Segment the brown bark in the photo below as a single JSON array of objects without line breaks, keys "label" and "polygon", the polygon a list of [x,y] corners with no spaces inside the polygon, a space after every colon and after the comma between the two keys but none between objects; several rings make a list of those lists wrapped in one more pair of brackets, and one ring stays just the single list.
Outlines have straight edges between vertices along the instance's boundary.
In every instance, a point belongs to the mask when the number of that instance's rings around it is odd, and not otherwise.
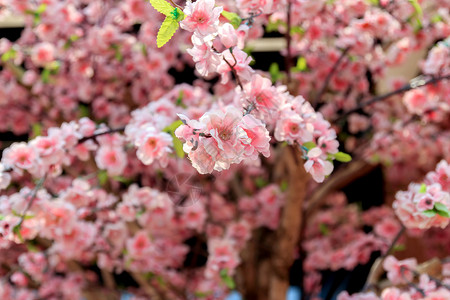
[{"label": "brown bark", "polygon": [[302,221],[301,210],[309,177],[303,167],[302,153],[293,147],[288,146],[279,149],[276,167],[273,176],[274,181],[280,183],[284,180],[288,182],[288,190],[285,197],[285,204],[281,214],[279,227],[275,233],[267,229],[261,228],[254,231],[251,239],[241,253],[242,263],[238,271],[237,281],[238,287],[243,296],[243,299],[274,300],[284,299],[289,285],[289,271],[294,261],[295,251],[298,245]]},{"label": "brown bark", "polygon": [[376,165],[372,165],[362,160],[356,160],[358,161],[353,161],[343,168],[334,173],[322,184],[315,190],[313,194],[308,200],[306,204],[306,215],[313,215],[315,211],[326,198],[327,195],[344,187],[355,180],[369,173],[376,168]]},{"label": "brown bark", "polygon": [[285,299],[289,284],[289,271],[294,261],[294,256],[301,230],[302,218],[302,207],[306,192],[306,186],[309,180],[309,176],[304,169],[300,151],[292,147],[286,147],[283,155],[286,159],[287,172],[288,178],[288,189],[279,226],[276,232],[274,242],[273,240],[274,250],[271,257],[271,266],[272,272],[270,273],[269,286],[269,299],[274,300]]}]

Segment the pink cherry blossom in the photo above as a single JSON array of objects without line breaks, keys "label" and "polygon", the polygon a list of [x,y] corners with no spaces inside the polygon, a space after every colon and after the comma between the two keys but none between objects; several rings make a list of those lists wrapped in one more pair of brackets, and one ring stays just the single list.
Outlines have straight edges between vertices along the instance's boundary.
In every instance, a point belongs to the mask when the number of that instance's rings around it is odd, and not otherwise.
[{"label": "pink cherry blossom", "polygon": [[304,165],[307,172],[311,173],[315,181],[319,182],[323,182],[325,177],[332,173],[333,168],[333,164],[323,158],[323,153],[321,149],[316,147],[308,151],[308,159]]},{"label": "pink cherry blossom", "polygon": [[52,44],[48,43],[40,43],[35,46],[32,50],[32,54],[31,58],[35,64],[41,66],[45,66],[50,63],[54,61],[55,57],[55,48]]},{"label": "pink cherry blossom", "polygon": [[286,141],[290,143],[294,143],[296,141],[303,144],[304,143],[312,140],[313,136],[312,127],[308,126],[300,116],[291,111],[292,112],[287,112],[281,115],[280,119],[277,122],[274,135],[278,141]]},{"label": "pink cherry blossom", "polygon": [[29,170],[37,166],[38,160],[38,155],[35,149],[25,143],[21,142],[22,143],[15,143],[5,150],[3,153],[2,163],[7,167]]},{"label": "pink cherry blossom", "polygon": [[241,80],[246,81],[250,81],[253,70],[249,65],[252,60],[252,58],[239,48],[235,47],[226,50],[222,53],[223,59],[217,69],[217,71],[222,77],[221,83],[225,84],[229,81],[230,77],[231,65],[237,73]]},{"label": "pink cherry blossom", "polygon": [[158,160],[162,167],[167,166],[168,160],[168,154],[172,152],[172,137],[168,133],[162,132],[158,132],[154,127],[148,127],[140,135],[135,141],[135,145],[138,149],[136,154],[139,159],[146,165],[151,164],[154,160]]},{"label": "pink cherry blossom", "polygon": [[9,173],[5,172],[5,168],[3,164],[1,162],[0,165],[0,190],[4,189],[8,187],[11,181],[11,176]]},{"label": "pink cherry blossom", "polygon": [[203,36],[216,32],[219,22],[219,17],[222,11],[222,7],[215,7],[215,0],[200,0],[195,2],[187,2],[184,11],[183,11],[186,15],[185,19],[180,23],[181,28],[190,31],[195,32]]},{"label": "pink cherry blossom", "polygon": [[133,238],[128,240],[126,248],[127,246],[128,254],[129,254],[131,258],[140,259],[138,258],[143,258],[148,255],[150,254],[151,248],[151,242],[149,238],[147,233],[144,231],[140,231],[135,234]]},{"label": "pink cherry blossom", "polygon": [[390,281],[395,284],[403,283],[408,281],[412,281],[413,277],[413,272],[417,266],[417,262],[416,259],[407,259],[399,261],[391,255],[384,260],[383,265],[384,268],[387,272],[387,276]]},{"label": "pink cherry blossom", "polygon": [[195,33],[191,38],[193,44],[193,48],[185,50],[191,55],[193,60],[196,64],[195,65],[196,69],[200,74],[202,76],[207,77],[209,74],[214,73],[221,62],[221,58],[219,54],[214,52],[212,49],[212,42],[203,40],[198,36]]},{"label": "pink cherry blossom", "polygon": [[97,164],[100,169],[105,169],[112,176],[121,175],[126,167],[127,161],[126,155],[124,151],[117,147],[104,146],[99,148],[96,155],[95,160]]},{"label": "pink cherry blossom", "polygon": [[233,26],[229,23],[224,23],[226,24],[221,25],[218,30],[218,34],[223,45],[227,48],[232,48],[236,46],[238,41],[238,38],[235,30]]}]

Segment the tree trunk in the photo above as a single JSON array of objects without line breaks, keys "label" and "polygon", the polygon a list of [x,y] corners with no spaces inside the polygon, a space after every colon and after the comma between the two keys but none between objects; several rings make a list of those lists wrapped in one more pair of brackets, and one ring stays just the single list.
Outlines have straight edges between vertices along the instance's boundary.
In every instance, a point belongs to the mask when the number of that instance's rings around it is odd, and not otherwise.
[{"label": "tree trunk", "polygon": [[279,225],[275,235],[275,240],[273,241],[274,249],[271,259],[271,269],[269,287],[269,300],[276,300],[285,299],[289,284],[289,271],[294,261],[296,248],[298,247],[302,223],[302,210],[306,192],[306,187],[310,177],[306,172],[303,166],[303,161],[301,152],[297,149],[293,147],[286,147],[284,154],[286,158],[288,189]]}]

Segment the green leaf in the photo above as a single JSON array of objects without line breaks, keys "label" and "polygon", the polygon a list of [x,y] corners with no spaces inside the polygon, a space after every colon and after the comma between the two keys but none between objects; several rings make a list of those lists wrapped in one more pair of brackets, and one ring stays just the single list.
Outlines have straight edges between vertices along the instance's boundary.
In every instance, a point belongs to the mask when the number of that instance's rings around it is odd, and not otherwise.
[{"label": "green leaf", "polygon": [[292,68],[292,71],[295,72],[303,72],[308,70],[307,63],[306,59],[305,58],[300,56],[297,61],[297,62],[296,66]]},{"label": "green leaf", "polygon": [[422,22],[423,12],[418,0],[409,0],[409,3],[414,7],[415,11],[415,17],[417,24],[418,28],[417,26],[416,31],[421,29],[423,26],[422,27]]},{"label": "green leaf", "polygon": [[228,19],[235,29],[237,29],[240,25],[242,21],[238,14],[230,12],[224,10],[223,9],[222,14],[226,19]]},{"label": "green leaf", "polygon": [[286,28],[287,26],[288,25],[280,20],[275,21],[277,22],[270,22],[266,25],[265,30],[266,28],[266,32],[277,32],[279,31],[279,27],[281,26]]},{"label": "green leaf", "polygon": [[298,70],[302,72],[307,70],[308,69],[306,59],[303,57],[299,57],[297,61],[297,63],[296,67]]},{"label": "green leaf", "polygon": [[175,121],[171,124],[170,125],[165,127],[162,131],[169,133],[175,132],[175,131],[179,126],[183,125],[183,122],[181,120],[177,120]]},{"label": "green leaf", "polygon": [[36,25],[40,22],[42,13],[44,13],[47,7],[47,5],[45,4],[41,4],[37,9],[33,11],[31,10],[26,10],[25,13],[30,15],[34,17],[33,18],[34,25]]},{"label": "green leaf", "polygon": [[183,145],[181,141],[174,135],[172,135],[173,139],[173,145],[176,155],[180,158],[184,158],[185,154],[184,150],[183,149]]},{"label": "green leaf", "polygon": [[204,292],[196,291],[195,293],[194,291],[194,296],[197,298],[204,298],[212,294],[210,293],[212,292]]},{"label": "green leaf", "polygon": [[145,209],[141,209],[136,213],[136,217],[140,217],[141,216],[145,213]]},{"label": "green leaf", "polygon": [[337,161],[344,162],[350,162],[352,159],[350,155],[346,153],[342,152],[339,152],[334,155],[334,156]]},{"label": "green leaf", "polygon": [[283,180],[280,185],[280,188],[281,192],[285,192],[288,188],[288,182],[285,180]]},{"label": "green leaf", "polygon": [[59,71],[61,64],[59,61],[54,61],[49,64],[48,64],[47,68],[51,71],[51,74],[57,74],[58,70]]},{"label": "green leaf", "polygon": [[448,209],[443,203],[437,202],[434,204],[434,208],[439,211],[448,211]]},{"label": "green leaf", "polygon": [[24,240],[22,236],[20,231],[21,229],[21,223],[20,223],[18,224],[17,225],[13,227],[13,232],[16,236],[17,234],[17,236],[22,243]]},{"label": "green leaf", "polygon": [[406,248],[407,247],[403,244],[397,244],[393,247],[393,251],[396,252],[404,251]]},{"label": "green leaf", "polygon": [[443,217],[450,218],[450,212],[448,211],[443,211],[439,210],[438,209],[437,214]]},{"label": "green leaf", "polygon": [[434,15],[431,19],[431,23],[435,24],[436,23],[442,22],[443,20],[443,19],[440,15],[436,14],[438,15]]},{"label": "green leaf", "polygon": [[86,105],[81,104],[78,106],[80,117],[80,118],[87,117],[91,116],[90,115],[90,111],[88,106]]},{"label": "green leaf", "polygon": [[38,123],[34,123],[32,126],[32,129],[33,137],[36,137],[42,135],[42,125]]},{"label": "green leaf", "polygon": [[434,217],[436,214],[436,212],[433,208],[433,210],[426,210],[422,212],[424,216],[425,215],[427,217]]},{"label": "green leaf", "polygon": [[220,276],[222,280],[223,283],[230,289],[235,289],[235,283],[232,277],[228,275],[227,269],[222,269],[220,272]]},{"label": "green leaf", "polygon": [[47,5],[46,4],[42,4],[36,9],[35,13],[40,14],[44,13],[47,7]]},{"label": "green leaf", "polygon": [[330,231],[327,225],[323,223],[319,224],[319,229],[322,234],[322,235],[326,236],[328,235]]},{"label": "green leaf", "polygon": [[107,171],[103,170],[100,170],[98,173],[97,178],[98,176],[99,184],[101,185],[105,185],[108,180],[108,176]]},{"label": "green leaf", "polygon": [[4,220],[5,217],[2,215],[0,215],[0,221]]},{"label": "green leaf", "polygon": [[129,185],[134,182],[134,179],[130,178],[127,178],[123,176],[114,176],[113,179],[126,185]]},{"label": "green leaf", "polygon": [[427,187],[427,185],[423,183],[422,184],[419,190],[419,193],[426,193]]},{"label": "green leaf", "polygon": [[141,45],[141,50],[142,54],[146,57],[148,54],[148,50],[147,52],[146,45],[144,44]]},{"label": "green leaf", "polygon": [[74,34],[69,37],[69,41],[74,42],[80,39],[80,36]]},{"label": "green leaf", "polygon": [[290,31],[291,35],[297,34],[301,35],[305,33],[305,29],[299,26],[293,26]]},{"label": "green leaf", "polygon": [[[251,47],[247,46],[243,49],[242,49],[247,55],[248,56],[252,56],[252,53],[254,49],[254,47]],[[254,60],[253,59],[251,63],[253,63],[256,61]]]},{"label": "green leaf", "polygon": [[172,37],[178,28],[179,26],[178,22],[171,17],[166,17],[161,26],[161,27],[158,32],[157,37],[157,44],[158,48],[160,48],[168,42]]},{"label": "green leaf", "polygon": [[183,101],[184,94],[183,90],[180,90],[179,95],[175,102],[176,106],[179,106],[185,109],[188,107],[183,103],[182,99]]},{"label": "green leaf", "polygon": [[418,1],[419,0],[409,0],[409,1],[414,8],[416,12],[417,15],[422,16],[423,14],[422,8],[421,7]]},{"label": "green leaf", "polygon": [[167,2],[163,0],[149,0],[150,3],[154,9],[163,14],[166,16],[169,16],[173,10],[175,8]]},{"label": "green leaf", "polygon": [[275,62],[271,64],[269,68],[269,72],[272,78],[272,81],[276,81],[279,75],[279,67],[278,63],[275,63]]},{"label": "green leaf", "polygon": [[26,243],[26,246],[29,252],[35,252],[33,253],[39,252],[39,248],[31,242],[27,242],[29,243]]},{"label": "green leaf", "polygon": [[445,217],[450,218],[450,212],[446,206],[443,203],[437,202],[434,205],[434,209],[438,215]]},{"label": "green leaf", "polygon": [[223,277],[223,281],[228,288],[232,290],[235,289],[235,283],[233,279],[229,276],[224,278]]},{"label": "green leaf", "polygon": [[116,60],[120,62],[124,61],[123,60],[123,56],[120,50],[120,46],[116,44],[112,44],[111,47],[114,51],[114,55]]},{"label": "green leaf", "polygon": [[255,183],[258,188],[262,188],[268,185],[267,179],[266,181],[265,179],[261,177],[257,177],[255,180]]},{"label": "green leaf", "polygon": [[166,284],[164,280],[161,276],[157,276],[156,279],[160,285],[164,287],[165,285],[166,287]]},{"label": "green leaf", "polygon": [[185,14],[178,8],[174,8],[170,14],[173,20],[177,21],[178,22],[182,21],[185,17]]},{"label": "green leaf", "polygon": [[3,54],[1,57],[2,62],[6,62],[7,61],[15,58],[17,53],[18,52],[14,49],[12,48],[10,49],[4,53]]},{"label": "green leaf", "polygon": [[274,83],[283,78],[284,76],[284,74],[280,72],[279,66],[277,62],[276,64],[275,62],[271,64],[269,68],[269,72],[271,76],[272,83]]},{"label": "green leaf", "polygon": [[23,215],[14,210],[11,210],[12,214],[17,217],[23,218],[25,220],[31,219],[35,216],[33,215]]},{"label": "green leaf", "polygon": [[164,128],[163,131],[168,133],[171,134],[171,135],[173,139],[173,145],[176,155],[180,158],[184,158],[185,154],[183,149],[183,145],[181,141],[175,136],[175,131],[179,126],[183,124],[184,123],[180,120],[177,120],[170,125]]},{"label": "green leaf", "polygon": [[46,69],[43,70],[41,74],[41,79],[43,83],[49,83],[50,75],[50,70],[46,68]]},{"label": "green leaf", "polygon": [[316,144],[313,142],[307,142],[302,145],[302,146],[308,149],[309,150],[310,150],[316,147]]}]

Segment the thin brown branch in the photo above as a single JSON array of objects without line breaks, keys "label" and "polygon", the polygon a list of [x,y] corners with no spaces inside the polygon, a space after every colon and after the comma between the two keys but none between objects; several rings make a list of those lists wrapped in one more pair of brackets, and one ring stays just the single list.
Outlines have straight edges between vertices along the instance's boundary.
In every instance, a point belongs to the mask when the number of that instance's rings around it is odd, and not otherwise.
[{"label": "thin brown branch", "polygon": [[335,119],[334,122],[338,121],[347,116],[358,111],[359,111],[365,107],[378,102],[382,101],[395,95],[401,94],[408,91],[421,87],[428,86],[426,85],[434,84],[438,82],[446,79],[450,79],[450,74],[437,77],[433,77],[427,80],[412,80],[412,82],[398,89],[382,95],[374,97],[369,100],[362,103],[355,108],[351,110],[347,111]]},{"label": "thin brown branch", "polygon": [[131,273],[132,276],[135,281],[139,284],[142,289],[150,298],[150,299],[160,300],[164,299],[162,297],[156,289],[152,286],[148,282],[142,274],[135,273]]},{"label": "thin brown branch", "polygon": [[389,248],[388,249],[385,254],[378,258],[374,263],[371,268],[365,284],[363,290],[364,291],[366,291],[376,285],[376,284],[383,273],[383,263],[387,256],[392,253],[394,249],[396,244],[401,237],[404,233],[406,228],[402,224],[401,228],[392,241]]},{"label": "thin brown branch", "polygon": [[113,275],[108,271],[104,269],[101,269],[101,274],[103,281],[104,282],[106,287],[110,290],[115,290],[116,288],[116,284]]},{"label": "thin brown branch", "polygon": [[[449,285],[445,283],[441,280],[429,274],[425,274],[429,277],[430,280],[435,282],[438,287],[442,287],[448,290],[450,290],[450,285]],[[415,271],[416,270],[411,270],[412,273],[416,276],[420,276],[422,273]]]},{"label": "thin brown branch", "polygon": [[84,137],[78,141],[78,144],[80,144],[88,140],[96,138],[96,137],[104,135],[109,134],[120,132],[123,132],[125,129],[125,127],[119,127],[121,128],[111,129],[110,129],[106,131],[94,134],[90,136]]},{"label": "thin brown branch", "polygon": [[343,59],[344,59],[350,49],[350,47],[346,47],[342,52],[340,56],[333,66],[331,70],[327,75],[323,84],[314,101],[314,105],[317,106],[326,90],[332,78],[332,77],[336,72]]},{"label": "thin brown branch", "polygon": [[369,164],[364,161],[353,161],[345,166],[345,168],[341,169],[334,173],[322,184],[315,190],[312,196],[307,200],[306,205],[306,215],[311,216],[316,209],[325,199],[326,196],[330,193],[344,187],[356,179],[361,177],[367,174],[376,168],[376,165]]},{"label": "thin brown branch", "polygon": [[392,253],[396,245],[396,244],[401,237],[404,233],[406,229],[404,225],[402,224],[400,229],[398,233],[396,235],[391,243],[390,247],[389,248],[386,252],[382,257],[383,259],[385,258]]},{"label": "thin brown branch", "polygon": [[421,289],[418,285],[413,282],[408,280],[406,277],[405,273],[406,271],[410,271],[410,269],[404,266],[400,266],[400,271],[402,278],[408,285],[416,290],[424,297],[425,297],[425,293],[423,289]]},{"label": "thin brown branch", "polygon": [[36,199],[38,190],[42,187],[45,181],[46,177],[46,175],[44,175],[37,183],[35,187],[33,189],[30,195],[30,197],[31,197],[26,206],[20,217],[20,221],[19,222],[15,227],[20,229],[20,227],[24,221],[27,213],[33,204],[35,199]]},{"label": "thin brown branch", "polygon": [[236,58],[235,58],[233,53],[230,51],[233,56],[235,60],[235,63],[232,65],[224,56],[223,58],[224,60],[230,68],[232,73],[233,73],[235,79],[237,84],[238,84],[242,91],[243,89],[244,91],[242,83],[239,77],[235,68],[234,68],[237,63],[237,62]]},{"label": "thin brown branch", "polygon": [[286,46],[287,54],[285,58],[285,65],[287,76],[287,84],[288,86],[291,81],[291,73],[292,61],[291,40],[292,40],[291,33],[291,2],[290,0],[288,1],[287,12],[287,31],[285,35],[286,41]]}]

